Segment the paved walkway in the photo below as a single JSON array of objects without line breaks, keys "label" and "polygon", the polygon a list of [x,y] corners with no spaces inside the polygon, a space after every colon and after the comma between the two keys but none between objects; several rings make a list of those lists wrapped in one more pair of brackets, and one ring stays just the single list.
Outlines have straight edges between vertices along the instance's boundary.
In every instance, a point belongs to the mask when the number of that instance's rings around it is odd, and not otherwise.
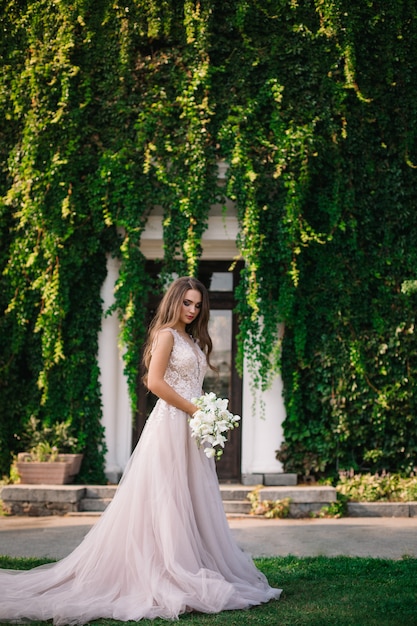
[{"label": "paved walkway", "polygon": [[[366,518],[269,520],[262,518],[229,518],[229,524],[238,543],[242,548],[254,556],[278,556],[293,555],[301,557],[308,556],[367,556],[392,559],[400,559],[406,556],[417,558],[417,518]],[[81,541],[98,517],[89,515],[69,515],[61,517],[56,516],[44,517],[0,517],[0,554],[16,557],[37,557],[62,558],[71,552]]]}]

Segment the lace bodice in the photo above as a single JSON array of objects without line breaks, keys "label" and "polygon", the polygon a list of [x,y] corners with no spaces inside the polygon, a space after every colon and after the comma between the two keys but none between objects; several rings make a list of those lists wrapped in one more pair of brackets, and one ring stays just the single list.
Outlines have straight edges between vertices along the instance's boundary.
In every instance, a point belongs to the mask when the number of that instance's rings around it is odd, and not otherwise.
[{"label": "lace bodice", "polygon": [[168,328],[160,332],[171,332],[174,338],[174,344],[164,378],[169,385],[178,393],[189,400],[194,397],[201,395],[202,386],[207,367],[207,363],[205,355],[196,342],[193,344],[174,329]]}]

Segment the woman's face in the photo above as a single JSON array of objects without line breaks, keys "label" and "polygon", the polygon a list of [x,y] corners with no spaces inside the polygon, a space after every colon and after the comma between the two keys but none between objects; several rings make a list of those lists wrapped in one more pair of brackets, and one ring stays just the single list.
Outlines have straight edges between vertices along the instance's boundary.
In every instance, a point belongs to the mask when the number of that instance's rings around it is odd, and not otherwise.
[{"label": "woman's face", "polygon": [[180,317],[179,321],[184,324],[187,325],[191,324],[193,321],[199,314],[201,309],[202,303],[202,294],[197,290],[191,289],[186,292],[181,305],[180,312]]}]

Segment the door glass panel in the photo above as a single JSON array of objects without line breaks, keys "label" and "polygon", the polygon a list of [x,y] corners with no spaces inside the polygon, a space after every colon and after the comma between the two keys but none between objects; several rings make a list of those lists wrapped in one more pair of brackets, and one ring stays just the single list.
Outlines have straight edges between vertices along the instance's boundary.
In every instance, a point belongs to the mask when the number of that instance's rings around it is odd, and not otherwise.
[{"label": "door glass panel", "polygon": [[211,354],[211,361],[218,369],[218,373],[208,368],[204,383],[204,392],[213,392],[220,398],[231,398],[231,378],[232,356],[232,310],[212,310],[210,314],[209,332],[213,342],[213,350]]},{"label": "door glass panel", "polygon": [[230,272],[213,272],[211,278],[210,287],[210,291],[233,292],[233,274]]}]

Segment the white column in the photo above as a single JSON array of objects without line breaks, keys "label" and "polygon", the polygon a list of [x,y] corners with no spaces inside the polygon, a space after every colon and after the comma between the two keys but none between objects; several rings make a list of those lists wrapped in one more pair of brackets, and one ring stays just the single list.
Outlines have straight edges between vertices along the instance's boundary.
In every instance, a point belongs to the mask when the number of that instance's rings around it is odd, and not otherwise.
[{"label": "white column", "polygon": [[261,481],[260,475],[281,473],[283,469],[281,464],[276,458],[276,451],[283,441],[282,424],[285,418],[285,409],[282,394],[283,387],[281,377],[277,376],[272,383],[271,388],[264,392],[253,391],[251,384],[251,375],[246,365],[243,380],[242,441],[242,475],[258,475]]},{"label": "white column", "polygon": [[[132,419],[126,379],[123,373],[124,366],[121,352],[118,344],[119,330],[119,322],[116,312],[111,315],[103,318],[98,340],[99,347],[98,354],[102,400],[102,423],[105,429],[105,441],[108,448],[105,461],[105,473],[110,482],[117,482],[130,456],[131,450]],[[119,274],[120,264],[118,260],[108,256],[107,261],[107,275],[101,290],[104,312],[114,301],[114,287]]]}]

